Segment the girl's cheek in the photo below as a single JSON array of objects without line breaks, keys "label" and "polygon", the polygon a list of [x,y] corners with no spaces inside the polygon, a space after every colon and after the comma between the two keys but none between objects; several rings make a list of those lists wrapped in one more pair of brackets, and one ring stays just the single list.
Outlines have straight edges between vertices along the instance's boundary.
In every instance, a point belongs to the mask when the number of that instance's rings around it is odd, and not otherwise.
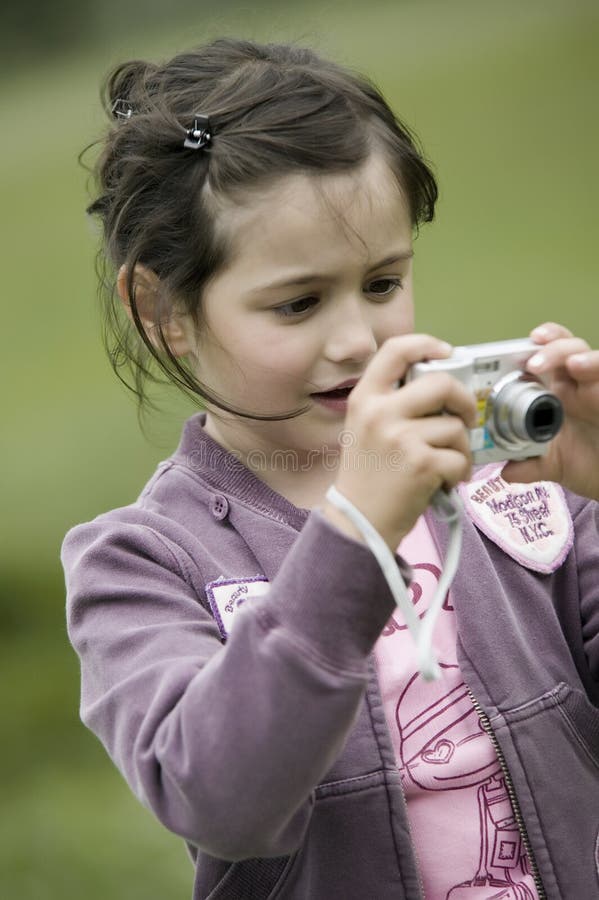
[{"label": "girl's cheek", "polygon": [[397,308],[391,311],[378,330],[377,339],[377,343],[379,346],[390,337],[405,334],[409,334],[414,332],[415,322],[413,305],[411,300],[405,302]]}]

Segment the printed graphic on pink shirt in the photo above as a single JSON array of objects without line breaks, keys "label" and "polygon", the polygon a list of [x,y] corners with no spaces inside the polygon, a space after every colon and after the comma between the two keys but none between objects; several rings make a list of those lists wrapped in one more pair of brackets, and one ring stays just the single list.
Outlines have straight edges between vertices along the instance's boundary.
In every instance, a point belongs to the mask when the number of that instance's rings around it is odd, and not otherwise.
[{"label": "printed graphic on pink shirt", "polygon": [[[411,637],[397,611],[377,642],[376,652],[385,710],[401,775],[413,836],[422,870],[426,900],[538,900],[527,864],[526,856],[494,747],[483,729],[457,665],[455,619],[452,603],[447,595],[434,639],[443,676],[437,681],[424,682],[417,670]],[[413,566],[412,600],[420,616],[424,615],[440,573],[436,551],[423,519],[400,547],[400,552]],[[412,564],[412,559],[424,558],[429,560]]]},{"label": "printed graphic on pink shirt", "polygon": [[[460,900],[464,898],[519,898],[533,900],[534,896],[524,885],[514,884],[512,876],[526,876],[520,835],[513,814],[495,751],[482,726],[462,681],[458,666],[442,664],[443,678],[435,682],[424,682],[418,672],[412,676],[397,702],[396,717],[401,757],[401,773],[405,793],[410,794],[410,783],[425,791],[452,791],[476,787],[479,818],[478,867],[471,880],[451,888],[446,896],[448,900]],[[496,888],[506,888],[498,894]]]},{"label": "printed graphic on pink shirt", "polygon": [[404,783],[411,781],[423,790],[454,790],[480,784],[500,772],[498,761],[492,745],[481,726],[479,718],[470,700],[458,667],[440,663],[444,678],[431,682],[424,682],[416,671],[400,695],[396,709],[396,724],[399,734],[402,779]]}]

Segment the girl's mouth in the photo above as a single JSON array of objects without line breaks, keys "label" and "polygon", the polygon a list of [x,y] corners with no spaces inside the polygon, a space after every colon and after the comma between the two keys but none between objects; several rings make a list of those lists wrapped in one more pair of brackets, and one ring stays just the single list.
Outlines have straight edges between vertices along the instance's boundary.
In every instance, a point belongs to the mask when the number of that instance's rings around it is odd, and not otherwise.
[{"label": "girl's mouth", "polygon": [[353,387],[349,387],[335,389],[327,392],[317,393],[310,395],[320,404],[336,411],[345,411],[347,406],[347,399]]}]

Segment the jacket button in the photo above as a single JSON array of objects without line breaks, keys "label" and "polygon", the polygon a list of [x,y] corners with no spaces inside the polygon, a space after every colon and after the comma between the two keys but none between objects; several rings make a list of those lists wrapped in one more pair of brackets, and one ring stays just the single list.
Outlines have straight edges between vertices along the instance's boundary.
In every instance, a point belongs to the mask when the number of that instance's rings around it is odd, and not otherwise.
[{"label": "jacket button", "polygon": [[225,518],[229,511],[229,504],[227,498],[221,494],[217,494],[212,496],[211,507],[211,512],[216,519],[221,520]]}]

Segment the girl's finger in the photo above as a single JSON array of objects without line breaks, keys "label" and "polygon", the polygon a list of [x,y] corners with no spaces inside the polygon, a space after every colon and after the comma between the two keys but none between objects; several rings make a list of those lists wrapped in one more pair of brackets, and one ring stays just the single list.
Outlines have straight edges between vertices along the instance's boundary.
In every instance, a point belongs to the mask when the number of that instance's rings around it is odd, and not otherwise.
[{"label": "girl's finger", "polygon": [[460,417],[449,415],[425,417],[414,424],[414,434],[420,440],[432,447],[439,448],[453,449],[463,454],[467,459],[471,461],[470,441],[468,431]]},{"label": "girl's finger", "polygon": [[455,487],[459,482],[468,480],[471,476],[472,467],[471,460],[460,451],[450,447],[446,448],[436,448],[430,447],[423,447],[421,452],[417,458],[410,458],[402,462],[402,471],[419,489],[429,491],[431,495],[438,489],[442,487]]},{"label": "girl's finger", "polygon": [[566,365],[567,361],[570,356],[587,353],[590,349],[588,343],[581,338],[572,337],[553,340],[544,346],[532,356],[528,360],[525,366],[526,370],[534,374],[539,374],[551,371]]},{"label": "girl's finger", "polygon": [[548,342],[561,338],[567,338],[573,336],[572,332],[564,326],[560,324],[552,322],[546,322],[534,328],[530,334],[530,338],[535,342],[544,344]]},{"label": "girl's finger", "polygon": [[459,451],[452,449],[439,449],[435,451],[435,460],[436,470],[439,474],[441,478],[441,486],[445,488],[452,488],[457,486],[461,482],[469,480],[472,471],[471,462]]},{"label": "girl's finger", "polygon": [[569,375],[578,382],[588,382],[599,381],[599,350],[589,350],[580,353],[576,353],[568,357],[565,365]]},{"label": "girl's finger", "polygon": [[428,359],[440,359],[448,357],[452,350],[451,345],[430,335],[422,334],[410,334],[390,338],[384,342],[368,365],[358,385],[351,394],[360,389],[360,395],[372,391],[378,392],[382,391],[386,392],[397,387],[397,382],[403,378],[410,365]]},{"label": "girl's finger", "polygon": [[468,427],[475,427],[477,417],[476,402],[472,393],[460,382],[455,378],[447,373],[429,373],[399,388],[396,404],[399,417],[415,419],[444,412],[459,416]]}]

